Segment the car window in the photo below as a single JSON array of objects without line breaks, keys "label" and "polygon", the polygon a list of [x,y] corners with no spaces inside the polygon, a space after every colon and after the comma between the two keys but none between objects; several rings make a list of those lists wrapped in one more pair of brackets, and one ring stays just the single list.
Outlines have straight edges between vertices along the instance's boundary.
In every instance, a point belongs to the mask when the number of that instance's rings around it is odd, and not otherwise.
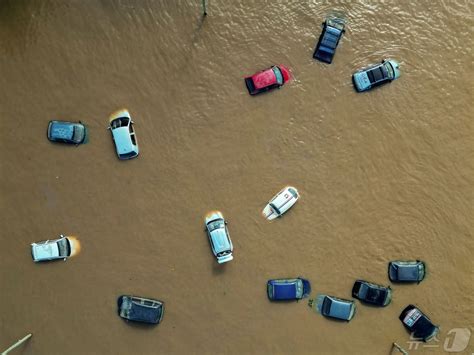
[{"label": "car window", "polygon": [[270,203],[270,207],[273,209],[276,214],[281,215],[281,211],[272,203]]},{"label": "car window", "polygon": [[388,73],[387,74],[389,75],[387,75],[389,79],[394,79],[395,76],[394,71],[390,63],[389,62],[385,62],[384,65]]},{"label": "car window", "polygon": [[219,220],[208,223],[208,227],[209,231],[211,232],[217,229],[224,228],[225,225],[223,220]]},{"label": "car window", "polygon": [[281,72],[279,68],[277,67],[273,67],[272,69],[275,75],[277,83],[280,85],[284,84],[283,83],[283,77]]},{"label": "car window", "polygon": [[59,256],[64,257],[66,257],[70,255],[70,247],[68,242],[66,238],[62,238],[64,239],[60,239],[57,243],[59,251]]},{"label": "car window", "polygon": [[297,193],[293,188],[289,188],[288,191],[292,194],[294,198],[297,198],[298,197]]},{"label": "car window", "polygon": [[84,138],[84,134],[85,132],[83,127],[81,126],[74,126],[73,135],[72,140],[77,143],[81,143]]}]

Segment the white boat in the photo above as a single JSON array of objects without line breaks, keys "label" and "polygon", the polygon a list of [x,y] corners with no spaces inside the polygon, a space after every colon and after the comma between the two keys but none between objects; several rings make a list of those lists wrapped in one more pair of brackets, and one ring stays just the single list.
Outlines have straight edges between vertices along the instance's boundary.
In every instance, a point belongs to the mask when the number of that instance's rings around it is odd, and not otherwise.
[{"label": "white boat", "polygon": [[291,186],[288,186],[284,188],[273,197],[262,211],[263,216],[268,220],[272,220],[282,215],[294,205],[299,198],[299,194],[296,188]]}]

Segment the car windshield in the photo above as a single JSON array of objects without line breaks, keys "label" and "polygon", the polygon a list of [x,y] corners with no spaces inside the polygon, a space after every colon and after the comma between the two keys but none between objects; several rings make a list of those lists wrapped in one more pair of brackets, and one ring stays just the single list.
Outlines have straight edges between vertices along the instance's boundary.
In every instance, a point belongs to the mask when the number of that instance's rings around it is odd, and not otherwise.
[{"label": "car windshield", "polygon": [[395,76],[394,71],[391,64],[389,62],[385,62],[384,65],[387,70],[388,74],[388,78],[390,79],[394,79]]},{"label": "car windshield", "polygon": [[221,252],[216,255],[219,257],[220,257],[230,254],[231,252],[230,250],[226,250],[228,251]]},{"label": "car windshield", "polygon": [[282,83],[283,85],[283,77],[281,72],[279,68],[277,67],[273,67],[272,69],[275,75],[277,83],[281,85]]},{"label": "car windshield", "polygon": [[112,121],[111,124],[112,128],[115,129],[121,127],[125,127],[128,125],[129,119],[128,117],[120,117],[122,118],[118,118]]},{"label": "car windshield", "polygon": [[289,188],[288,191],[292,194],[294,198],[297,198],[298,197],[297,193],[293,188]]},{"label": "car windshield", "polygon": [[210,232],[211,232],[217,229],[224,228],[224,222],[221,218],[220,220],[213,221],[209,223],[208,224],[208,228]]},{"label": "car windshield", "polygon": [[68,240],[65,238],[61,238],[57,243],[59,251],[59,256],[64,257],[66,257],[70,255],[70,246]]},{"label": "car windshield", "polygon": [[322,308],[322,314],[326,315],[330,314],[330,311],[332,302],[330,298],[328,297],[327,296],[324,300]]},{"label": "car windshield", "polygon": [[84,127],[80,126],[74,126],[73,136],[72,140],[77,143],[79,143],[83,141],[85,132]]}]

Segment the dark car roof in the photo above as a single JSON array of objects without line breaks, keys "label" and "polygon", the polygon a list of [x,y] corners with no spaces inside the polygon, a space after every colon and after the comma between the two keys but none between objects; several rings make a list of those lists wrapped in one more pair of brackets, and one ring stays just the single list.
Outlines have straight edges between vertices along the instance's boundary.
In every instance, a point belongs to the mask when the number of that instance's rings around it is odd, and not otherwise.
[{"label": "dark car roof", "polygon": [[326,21],[322,32],[320,36],[314,53],[312,57],[331,64],[337,46],[339,41],[342,36],[344,30],[332,26]]},{"label": "dark car roof", "polygon": [[[324,303],[324,314],[342,319],[348,319],[350,315],[353,305],[351,301],[346,300],[342,300],[334,297],[326,296]],[[330,302],[330,307],[329,305]]]},{"label": "dark car roof", "polygon": [[415,262],[408,264],[401,262],[394,261],[389,263],[389,276],[392,281],[419,281],[419,262]]},{"label": "dark car roof", "polygon": [[381,81],[387,80],[389,76],[386,67],[382,64],[378,66],[367,71],[367,75],[371,84],[377,83]]},{"label": "dark car roof", "polygon": [[49,132],[49,138],[56,139],[63,139],[72,140],[74,131],[74,128],[75,124],[70,122],[52,121],[51,120],[51,124]]},{"label": "dark car roof", "polygon": [[[131,304],[130,308],[126,314],[125,318],[130,320],[135,321],[150,323],[157,323],[160,321],[161,315],[163,311],[163,304],[161,301],[150,299],[144,299],[139,297],[125,296],[120,296],[118,300],[119,310],[119,314],[122,307],[124,301]],[[153,303],[153,306],[149,306],[137,303],[140,301],[145,301],[145,303]]]}]

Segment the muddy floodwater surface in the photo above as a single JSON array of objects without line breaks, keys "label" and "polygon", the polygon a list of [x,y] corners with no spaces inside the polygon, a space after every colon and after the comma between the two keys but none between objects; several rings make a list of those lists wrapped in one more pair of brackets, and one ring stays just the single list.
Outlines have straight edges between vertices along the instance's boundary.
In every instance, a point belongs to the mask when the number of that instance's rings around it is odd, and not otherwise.
[{"label": "muddy floodwater surface", "polygon": [[[208,1],[208,16],[202,20],[201,0],[153,1],[149,0],[0,0],[0,223],[0,351],[30,332],[34,336],[14,354],[369,354],[388,354],[394,340],[413,354],[443,354],[451,348],[458,328],[474,333],[473,220],[474,213],[473,64],[473,2],[468,0],[370,1]],[[354,280],[363,279],[393,288],[393,302],[385,308],[368,307],[356,300],[356,315],[349,323],[327,320],[309,308],[306,301],[273,304],[266,298],[267,279],[303,276],[312,282],[312,298],[322,293],[350,299]],[[154,328],[126,322],[117,316],[116,299],[126,293],[165,301],[164,321]],[[118,161],[108,127],[108,114],[124,107],[132,113],[140,151],[138,159]],[[390,57],[400,61],[401,78],[367,93],[356,93],[350,80],[353,71]],[[204,215],[214,209],[225,215],[234,247],[234,260],[224,265],[217,264],[204,229]],[[325,17],[334,11],[345,16],[347,27],[331,65],[319,62],[311,58]],[[442,328],[434,341],[414,347],[397,316],[409,304],[415,304]],[[70,260],[35,264],[30,255],[30,242],[56,238],[59,234],[72,235],[81,246]],[[274,64],[289,66],[293,79],[279,90],[254,97],[249,96],[242,78]],[[82,121],[89,128],[89,143],[78,147],[54,144],[45,138],[48,120]],[[418,285],[391,284],[387,276],[387,263],[396,259],[421,259],[427,263],[427,277]],[[268,223],[260,214],[269,199],[287,184],[297,188],[302,197],[284,217]],[[461,353],[474,352],[474,334]]]}]

